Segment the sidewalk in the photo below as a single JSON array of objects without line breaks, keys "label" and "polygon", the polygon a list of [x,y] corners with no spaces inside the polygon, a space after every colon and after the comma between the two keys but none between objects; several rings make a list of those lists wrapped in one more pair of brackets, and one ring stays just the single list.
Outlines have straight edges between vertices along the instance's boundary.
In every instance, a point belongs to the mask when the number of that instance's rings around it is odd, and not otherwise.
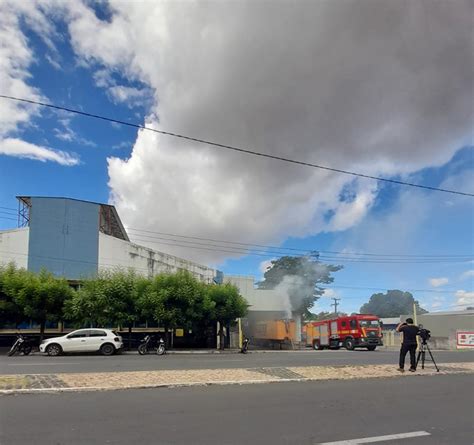
[{"label": "sidewalk", "polygon": [[235,369],[177,370],[125,372],[41,374],[8,375],[0,376],[0,395],[27,393],[90,391],[166,387],[241,384],[249,384],[279,382],[293,382],[379,378],[386,378],[390,377],[407,378],[418,376],[434,376],[458,374],[474,374],[474,363],[469,362],[443,364],[438,374],[432,366],[414,373],[407,372],[401,375],[393,365],[337,366],[278,367]]}]

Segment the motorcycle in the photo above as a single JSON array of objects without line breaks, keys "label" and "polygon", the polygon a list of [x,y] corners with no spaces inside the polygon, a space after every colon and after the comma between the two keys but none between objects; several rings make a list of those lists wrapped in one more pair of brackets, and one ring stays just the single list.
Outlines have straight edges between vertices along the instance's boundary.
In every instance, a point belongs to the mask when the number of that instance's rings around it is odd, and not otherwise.
[{"label": "motorcycle", "polygon": [[26,355],[30,354],[33,348],[29,339],[25,338],[23,335],[19,334],[15,342],[7,354],[8,356],[12,356],[17,353],[19,354],[22,353]]},{"label": "motorcycle", "polygon": [[144,355],[149,353],[151,351],[155,350],[156,354],[161,355],[165,354],[165,345],[164,341],[161,337],[156,345],[152,336],[146,335],[138,347],[138,351],[140,355]]},{"label": "motorcycle", "polygon": [[248,350],[249,343],[249,339],[247,338],[246,337],[243,341],[242,347],[241,349],[241,353],[246,354]]}]

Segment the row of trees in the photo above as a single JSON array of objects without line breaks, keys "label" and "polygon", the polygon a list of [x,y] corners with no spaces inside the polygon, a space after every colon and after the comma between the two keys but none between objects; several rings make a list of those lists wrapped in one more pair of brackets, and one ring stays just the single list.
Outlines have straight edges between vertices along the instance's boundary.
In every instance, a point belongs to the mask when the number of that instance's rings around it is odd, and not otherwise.
[{"label": "row of trees", "polygon": [[399,317],[401,315],[412,314],[414,305],[416,308],[417,314],[427,313],[428,311],[421,307],[419,303],[410,292],[406,292],[399,290],[389,290],[385,293],[376,293],[371,296],[368,302],[363,305],[360,309],[360,313],[365,314],[375,314],[381,318]]},{"label": "row of trees", "polygon": [[[43,271],[37,274],[10,265],[0,269],[0,323],[13,322],[17,324],[26,319],[31,319],[40,325],[41,338],[43,337],[46,323],[51,321],[68,320],[79,326],[110,326],[127,328],[131,334],[134,324],[140,321],[153,321],[167,331],[174,328],[204,329],[218,322],[224,326],[247,313],[247,303],[235,286],[228,284],[222,285],[204,284],[185,271],[174,274],[162,274],[150,279],[141,276],[130,270],[102,271],[95,279],[84,280],[78,290],[72,289],[66,280],[54,277],[50,272]],[[223,333],[221,328],[221,346]]]}]

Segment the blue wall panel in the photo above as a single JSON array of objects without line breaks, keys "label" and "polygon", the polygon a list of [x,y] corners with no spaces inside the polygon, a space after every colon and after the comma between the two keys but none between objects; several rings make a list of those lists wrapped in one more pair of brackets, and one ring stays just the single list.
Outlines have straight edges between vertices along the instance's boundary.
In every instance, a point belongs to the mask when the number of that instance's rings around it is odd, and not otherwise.
[{"label": "blue wall panel", "polygon": [[62,276],[68,279],[78,279],[90,276],[97,272],[98,262],[99,220],[99,212],[100,206],[97,204],[61,198],[47,198],[33,197],[31,201],[28,269],[37,273],[44,267],[57,276]]}]

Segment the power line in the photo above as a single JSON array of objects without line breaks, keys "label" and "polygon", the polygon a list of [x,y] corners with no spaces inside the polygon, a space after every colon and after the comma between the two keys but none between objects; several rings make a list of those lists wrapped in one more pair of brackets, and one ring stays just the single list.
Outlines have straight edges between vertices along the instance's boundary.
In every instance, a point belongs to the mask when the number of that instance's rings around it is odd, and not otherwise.
[{"label": "power line", "polygon": [[[260,249],[249,248],[200,243],[195,241],[190,241],[178,239],[174,239],[137,234],[132,239],[142,243],[153,244],[214,252],[226,253],[235,255],[256,256],[270,258],[279,258],[290,255],[285,251],[267,251]],[[415,258],[410,257],[406,258],[388,258],[384,257],[380,258],[374,257],[367,258],[321,255],[316,251],[304,251],[307,253],[292,253],[291,256],[303,257],[306,256],[313,256],[322,262],[350,263],[385,264],[426,264],[461,263],[469,260],[472,258],[466,255],[465,257]],[[0,216],[0,219],[7,219],[16,221],[16,219],[4,217]]]},{"label": "power line", "polygon": [[[316,252],[320,254],[329,254],[350,256],[366,256],[381,257],[412,258],[417,258],[421,259],[430,258],[464,258],[471,259],[473,255],[465,254],[430,254],[422,255],[400,254],[386,254],[366,253],[331,251],[316,249],[304,249],[266,245],[262,244],[255,244],[233,241],[184,235],[133,228],[127,227],[127,230],[133,231],[160,235],[181,238],[219,243],[232,244],[242,246],[246,246],[250,248],[258,247],[268,249],[277,249],[281,251],[288,251],[301,252],[306,255],[312,252]],[[167,239],[164,238],[139,234],[135,236],[132,232],[131,236],[149,237],[159,239]]]},{"label": "power line", "polygon": [[[362,290],[366,290],[375,291],[373,290],[381,291],[400,290],[399,286],[389,287],[385,288],[373,287],[353,286],[345,285],[339,285],[331,285],[330,289],[334,289],[335,290],[339,289]],[[441,290],[437,289],[422,289],[402,288],[407,292],[413,292],[434,293],[438,293],[440,294],[457,292],[459,289],[445,289]],[[345,299],[352,297],[344,297]],[[357,296],[353,298],[358,298]]]},{"label": "power line", "polygon": [[400,185],[453,194],[474,197],[474,194],[453,190],[445,189],[380,177],[349,171],[297,160],[233,146],[214,142],[167,131],[159,130],[139,124],[132,123],[104,116],[69,108],[37,101],[5,95],[0,95],[0,98],[37,105],[89,117],[132,127],[190,141],[215,147],[266,158],[328,171],[390,183]]},{"label": "power line", "polygon": [[[127,230],[166,236],[218,243],[233,244],[240,246],[245,246],[247,250],[253,249],[256,247],[268,249],[275,249],[288,255],[286,251],[301,252],[305,256],[315,252],[319,254],[325,254],[342,255],[347,258],[354,259],[358,259],[357,256],[364,256],[388,258],[395,257],[391,259],[443,259],[460,258],[471,259],[473,255],[465,254],[414,255],[404,254],[386,254],[347,252],[340,252],[327,250],[313,249],[300,249],[289,247],[281,247],[262,244],[257,244],[245,243],[234,241],[222,240],[211,238],[206,238],[195,236],[181,235],[174,233],[159,232],[141,229],[127,228]],[[143,237],[155,239],[161,239],[165,240],[168,238],[163,238],[159,236],[143,235],[141,233],[135,234],[131,233],[132,237]],[[190,243],[190,241],[179,240],[179,242],[185,242]],[[268,250],[269,254],[273,250]]]},{"label": "power line", "polygon": [[[229,247],[225,248],[220,246],[215,246],[201,247],[201,245],[189,244],[179,244],[185,241],[175,240],[168,240],[171,242],[145,240],[141,238],[135,238],[139,241],[150,244],[165,245],[169,246],[217,252],[230,253],[239,255],[258,256],[274,258],[280,258],[284,256],[288,256],[287,252],[282,253],[255,251],[257,250],[242,249]],[[466,261],[465,259],[437,259],[426,260],[420,259],[416,260],[404,259],[363,259],[323,256],[321,255],[316,257],[322,262],[353,263],[382,264],[431,264],[454,263],[462,263]],[[291,256],[301,257],[309,255],[299,254],[294,254]]]},{"label": "power line", "polygon": [[[150,239],[143,239],[144,235],[139,235],[133,238],[133,239],[150,244],[166,245],[194,249],[211,251],[244,255],[271,257],[277,257],[288,256],[288,252],[267,252],[259,250],[228,246],[221,246],[211,245],[190,241],[171,239],[156,237],[145,237]],[[442,263],[454,263],[465,262],[467,259],[459,258],[437,259],[422,259],[372,258],[367,259],[363,258],[353,258],[335,257],[315,254],[313,255],[321,261],[327,261],[345,263],[403,264],[410,264],[423,263],[428,264],[433,263],[437,264]],[[300,257],[311,256],[311,254],[292,254],[292,256]]]}]

